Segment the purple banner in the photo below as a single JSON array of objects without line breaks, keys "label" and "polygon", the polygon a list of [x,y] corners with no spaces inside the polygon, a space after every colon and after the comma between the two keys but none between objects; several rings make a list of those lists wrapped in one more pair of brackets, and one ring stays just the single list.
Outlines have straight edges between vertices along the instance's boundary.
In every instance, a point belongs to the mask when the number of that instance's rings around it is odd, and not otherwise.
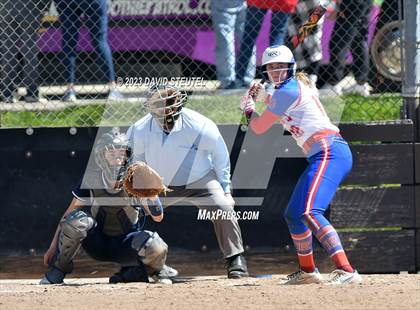
[{"label": "purple banner", "polygon": [[149,19],[195,19],[203,16],[207,17],[211,15],[210,6],[210,0],[174,0],[170,1],[166,0],[108,0],[108,13],[111,19]]},{"label": "purple banner", "polygon": [[[185,21],[186,25],[168,26],[117,26],[109,28],[108,40],[113,51],[166,51],[210,64],[215,64],[215,35],[210,25],[195,26],[190,20],[204,16],[209,17],[209,1],[197,0],[170,1],[158,0],[145,1],[123,0],[111,0],[109,10],[111,20],[166,19]],[[44,52],[59,52],[61,48],[61,30],[56,28],[50,28],[40,36],[39,47]],[[257,39],[257,59],[260,60],[264,50],[269,44],[269,37],[271,14],[267,13],[265,17],[261,31]],[[321,41],[324,64],[329,61],[328,43],[334,26],[334,20],[329,19],[327,14],[322,28],[323,32]],[[93,49],[87,28],[81,28],[79,38],[77,51],[92,51]],[[369,42],[372,39],[380,10],[380,6],[373,6],[369,28]]]}]

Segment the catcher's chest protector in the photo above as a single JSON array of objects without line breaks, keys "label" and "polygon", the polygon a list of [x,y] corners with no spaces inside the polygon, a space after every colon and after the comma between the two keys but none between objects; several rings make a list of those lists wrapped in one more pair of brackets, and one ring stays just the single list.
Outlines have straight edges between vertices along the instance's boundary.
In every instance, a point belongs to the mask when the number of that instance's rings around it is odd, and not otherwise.
[{"label": "catcher's chest protector", "polygon": [[102,175],[101,171],[90,172],[87,183],[90,188],[92,203],[90,212],[97,222],[98,227],[105,235],[114,236],[119,236],[124,235],[131,230],[138,220],[139,212],[129,204],[130,200],[124,190],[118,191],[114,193],[106,190],[102,180]]},{"label": "catcher's chest protector", "polygon": [[96,219],[98,227],[102,230],[104,234],[111,236],[118,236],[123,235],[130,231],[137,222],[139,214],[137,210],[128,204],[128,199],[126,205],[105,205],[103,204],[99,205],[96,198],[105,198],[111,202],[112,202],[114,197],[116,201],[125,201],[127,197],[125,192],[122,190],[115,194],[111,194],[102,189],[91,190],[92,194],[93,202],[91,209],[92,216]]}]

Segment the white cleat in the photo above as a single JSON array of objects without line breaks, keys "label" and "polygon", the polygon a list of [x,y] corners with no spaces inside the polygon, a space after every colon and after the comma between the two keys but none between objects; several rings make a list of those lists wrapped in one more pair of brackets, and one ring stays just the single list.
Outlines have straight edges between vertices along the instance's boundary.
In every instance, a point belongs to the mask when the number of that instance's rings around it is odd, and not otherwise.
[{"label": "white cleat", "polygon": [[174,284],[173,283],[172,279],[168,278],[152,278],[154,279],[154,283],[158,283],[168,285]]},{"label": "white cleat", "polygon": [[300,269],[298,271],[287,276],[288,280],[283,284],[285,285],[293,285],[310,284],[315,283],[320,284],[318,283],[323,283],[323,279],[317,268],[316,268],[314,272],[310,273],[304,271]]},{"label": "white cleat", "polygon": [[349,87],[343,89],[343,93],[361,95],[359,96],[368,97],[370,94],[370,87],[368,83],[365,83],[361,85],[359,84],[355,84]]},{"label": "white cleat", "polygon": [[360,283],[362,282],[362,278],[359,273],[355,270],[353,273],[347,272],[341,269],[336,269],[330,274],[329,279],[327,283],[329,285],[340,285],[347,284]]},{"label": "white cleat", "polygon": [[161,270],[152,277],[155,283],[170,284],[174,283],[173,282],[173,278],[177,277],[178,275],[178,271],[175,269],[167,265],[164,265]]},{"label": "white cleat", "polygon": [[178,276],[178,274],[179,274],[177,270],[165,264],[162,268],[157,274],[157,276],[173,278]]}]

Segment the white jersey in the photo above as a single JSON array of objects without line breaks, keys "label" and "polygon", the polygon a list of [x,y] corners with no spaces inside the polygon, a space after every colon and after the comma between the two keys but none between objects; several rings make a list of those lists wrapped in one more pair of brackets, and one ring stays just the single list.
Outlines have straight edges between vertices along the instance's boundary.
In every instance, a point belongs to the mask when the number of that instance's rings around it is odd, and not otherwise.
[{"label": "white jersey", "polygon": [[267,109],[280,117],[280,121],[285,128],[290,132],[297,142],[299,146],[305,149],[305,144],[309,139],[317,134],[321,136],[325,133],[325,135],[336,133],[338,134],[339,130],[336,126],[332,124],[322,104],[319,99],[317,91],[314,89],[293,78],[281,85],[280,89],[275,89]]}]

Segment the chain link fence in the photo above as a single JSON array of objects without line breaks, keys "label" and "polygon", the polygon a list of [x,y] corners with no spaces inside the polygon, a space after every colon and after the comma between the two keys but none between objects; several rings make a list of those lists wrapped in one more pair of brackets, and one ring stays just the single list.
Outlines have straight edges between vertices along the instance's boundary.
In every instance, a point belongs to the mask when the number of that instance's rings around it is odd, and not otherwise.
[{"label": "chain link fence", "polygon": [[[144,115],[143,102],[150,83],[170,81],[189,92],[189,106],[219,123],[238,123],[240,119],[238,104],[252,79],[262,77],[260,66],[262,53],[267,46],[284,42],[307,19],[312,9],[319,4],[317,0],[260,0],[184,0],[0,0],[1,83],[0,127],[90,126],[99,125],[130,125]],[[400,119],[402,110],[401,80],[400,17],[398,0],[340,0],[332,3],[316,30],[295,52],[298,69],[306,71],[320,89],[321,99],[330,113],[336,113],[335,121],[362,121]]]}]

